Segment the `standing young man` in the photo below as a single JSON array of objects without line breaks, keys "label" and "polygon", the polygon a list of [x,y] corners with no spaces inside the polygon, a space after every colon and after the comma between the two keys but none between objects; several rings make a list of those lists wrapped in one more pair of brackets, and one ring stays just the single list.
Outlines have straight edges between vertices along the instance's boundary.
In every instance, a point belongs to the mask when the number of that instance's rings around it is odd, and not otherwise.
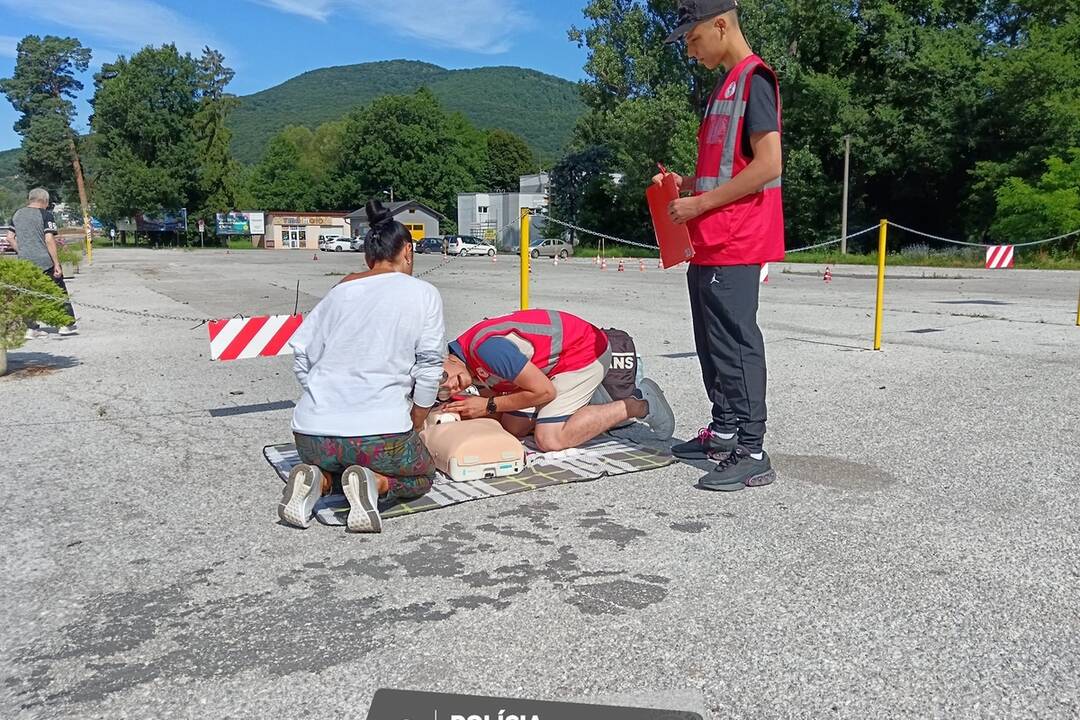
[{"label": "standing young man", "polygon": [[[42,270],[67,296],[67,289],[63,279],[62,267],[58,257],[56,244],[57,228],[53,215],[48,209],[50,198],[48,191],[42,188],[35,188],[29,192],[27,206],[17,211],[12,218],[13,231],[8,231],[8,241],[16,251],[19,258],[30,261]],[[46,333],[31,327],[27,332],[27,339],[46,337]],[[77,332],[73,324],[59,328],[59,335],[72,335]],[[65,313],[74,318],[74,312],[69,302],[64,307]]]},{"label": "standing young man", "polygon": [[776,73],[754,54],[740,29],[737,0],[679,0],[679,25],[667,41],[676,42],[685,37],[687,54],[711,70],[722,66],[727,71],[711,96],[698,136],[699,151],[695,178],[677,178],[682,190],[693,194],[673,201],[668,210],[674,222],[687,224],[695,253],[687,273],[695,338],[706,389],[713,406],[711,423],[695,440],[672,447],[674,455],[689,459],[717,458],[720,464],[700,481],[705,489],[730,491],[772,483],[776,477],[763,446],[766,424],[766,369],[764,343],[757,321],[760,265],[784,258],[784,231],[781,192],[781,112]]}]

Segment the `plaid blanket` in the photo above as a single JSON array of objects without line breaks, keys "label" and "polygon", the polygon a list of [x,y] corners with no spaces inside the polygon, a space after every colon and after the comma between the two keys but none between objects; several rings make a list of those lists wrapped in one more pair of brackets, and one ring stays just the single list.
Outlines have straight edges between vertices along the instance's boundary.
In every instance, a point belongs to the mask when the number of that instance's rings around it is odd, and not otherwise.
[{"label": "plaid blanket", "polygon": [[[620,475],[662,468],[675,462],[670,455],[638,445],[626,439],[604,436],[575,449],[550,453],[540,453],[529,447],[526,470],[513,477],[454,482],[440,472],[431,491],[421,498],[380,508],[381,515],[386,518],[433,510],[471,501],[513,494],[554,486],[594,480],[602,477]],[[349,506],[344,494],[336,493],[322,498],[316,506],[316,518],[326,525],[344,525]],[[293,444],[264,447],[264,455],[283,481],[287,480],[291,469],[300,461]]]}]

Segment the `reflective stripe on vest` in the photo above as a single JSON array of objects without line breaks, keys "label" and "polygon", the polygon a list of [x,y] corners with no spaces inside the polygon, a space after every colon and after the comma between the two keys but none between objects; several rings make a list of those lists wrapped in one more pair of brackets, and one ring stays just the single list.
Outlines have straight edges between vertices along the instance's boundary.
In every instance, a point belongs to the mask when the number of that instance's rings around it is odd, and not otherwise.
[{"label": "reflective stripe on vest", "polygon": [[[727,126],[722,148],[719,176],[696,177],[694,191],[700,193],[708,192],[733,179],[734,173],[734,166],[737,144],[741,141],[740,132],[748,104],[746,100],[746,88],[758,66],[754,63],[748,63],[738,75],[733,99],[727,100],[713,99],[709,106],[706,116],[728,116],[730,120]],[[762,190],[782,187],[782,178],[778,178],[763,186]],[[727,78],[723,78],[715,93],[718,95]]]},{"label": "reflective stripe on vest", "polygon": [[549,324],[526,323],[510,321],[486,327],[472,339],[468,352],[469,357],[479,359],[477,353],[479,346],[485,341],[494,336],[504,336],[512,331],[519,330],[525,333],[544,336],[550,338],[551,344],[549,351],[547,365],[541,369],[545,375],[549,374],[554,368],[561,356],[564,342],[564,332],[562,318],[556,311],[546,311],[549,320]]}]

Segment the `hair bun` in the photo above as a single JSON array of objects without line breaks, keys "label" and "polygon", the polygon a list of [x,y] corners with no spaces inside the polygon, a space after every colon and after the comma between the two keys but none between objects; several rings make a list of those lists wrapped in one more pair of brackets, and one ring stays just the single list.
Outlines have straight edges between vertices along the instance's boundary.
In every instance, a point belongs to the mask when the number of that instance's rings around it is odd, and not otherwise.
[{"label": "hair bun", "polygon": [[385,224],[393,219],[391,211],[384,207],[380,201],[376,199],[372,199],[367,202],[365,209],[366,214],[370,227],[374,229]]}]

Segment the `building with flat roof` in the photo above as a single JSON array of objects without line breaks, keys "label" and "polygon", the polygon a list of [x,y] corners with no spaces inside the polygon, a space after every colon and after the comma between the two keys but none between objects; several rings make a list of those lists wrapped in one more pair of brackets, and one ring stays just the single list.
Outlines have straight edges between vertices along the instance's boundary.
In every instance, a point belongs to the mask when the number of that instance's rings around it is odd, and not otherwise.
[{"label": "building with flat roof", "polygon": [[347,214],[326,212],[313,213],[273,212],[265,215],[265,235],[260,239],[253,236],[253,243],[266,249],[286,250],[291,249],[318,250],[319,236],[341,237],[351,238],[351,230]]},{"label": "building with flat roof", "polygon": [[519,192],[503,193],[463,193],[458,195],[458,232],[462,235],[471,235],[492,243],[502,250],[517,249],[519,242],[519,229],[516,221],[525,207],[534,211],[531,221],[533,229],[542,223],[549,204],[550,181],[547,172],[520,177]]},{"label": "building with flat roof", "polygon": [[[440,224],[447,218],[437,211],[418,201],[401,201],[384,204],[395,220],[403,224],[410,232],[415,241],[428,237],[440,237]],[[366,235],[369,228],[365,209],[361,208],[351,213],[347,216],[351,224],[352,232],[352,237],[362,237]]]}]

